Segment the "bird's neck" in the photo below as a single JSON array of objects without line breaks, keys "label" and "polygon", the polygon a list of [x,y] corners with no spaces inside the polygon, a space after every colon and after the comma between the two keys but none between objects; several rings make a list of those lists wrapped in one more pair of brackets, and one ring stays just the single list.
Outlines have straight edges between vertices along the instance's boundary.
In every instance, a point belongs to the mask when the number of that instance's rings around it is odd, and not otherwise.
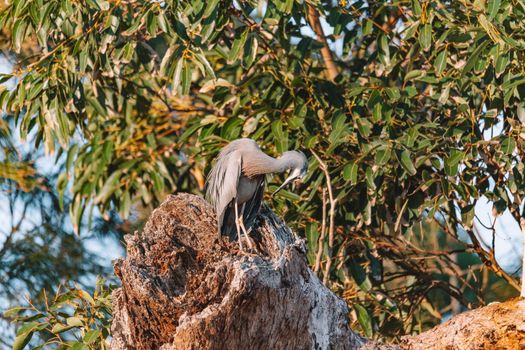
[{"label": "bird's neck", "polygon": [[273,171],[271,172],[283,172],[291,168],[291,164],[285,159],[281,157],[282,158],[279,158],[275,159],[275,166]]},{"label": "bird's neck", "polygon": [[243,172],[245,175],[250,177],[272,173],[278,173],[283,172],[289,169],[290,165],[286,159],[280,158],[277,159],[269,156],[263,153],[251,158],[243,164]]}]

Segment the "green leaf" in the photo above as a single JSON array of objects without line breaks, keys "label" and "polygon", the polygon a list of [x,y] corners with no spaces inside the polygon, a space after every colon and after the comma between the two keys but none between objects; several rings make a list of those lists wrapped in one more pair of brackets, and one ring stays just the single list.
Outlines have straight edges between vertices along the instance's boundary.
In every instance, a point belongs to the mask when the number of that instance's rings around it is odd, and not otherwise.
[{"label": "green leaf", "polygon": [[367,119],[361,118],[357,118],[356,123],[357,123],[358,131],[361,135],[361,136],[365,138],[369,136],[371,132],[372,125],[370,121]]},{"label": "green leaf", "polygon": [[117,170],[111,174],[100,191],[98,193],[94,200],[94,203],[97,204],[105,203],[109,198],[120,186],[120,178],[123,170]]},{"label": "green leaf", "polygon": [[169,29],[166,17],[164,13],[160,13],[157,18],[159,27],[164,33],[168,33],[169,31]]},{"label": "green leaf", "polygon": [[13,3],[14,10],[13,13],[13,17],[15,18],[19,17],[22,12],[22,10],[26,4],[26,1],[20,0],[14,0]]},{"label": "green leaf", "polygon": [[207,1],[207,3],[206,8],[202,17],[202,19],[205,19],[209,17],[214,11],[217,7],[218,4],[220,0],[209,0],[211,1]]},{"label": "green leaf", "polygon": [[86,292],[86,291],[81,289],[77,289],[77,291],[80,297],[84,300],[88,302],[92,306],[96,304],[94,299],[93,298],[90,293]]},{"label": "green leaf", "polygon": [[71,145],[67,153],[65,167],[66,167],[66,171],[69,175],[69,172],[72,166],[74,160],[77,154],[78,148],[79,147],[78,144]]},{"label": "green leaf", "polygon": [[82,327],[83,325],[83,324],[82,320],[78,317],[68,317],[66,320],[67,325],[74,327]]},{"label": "green leaf", "polygon": [[484,37],[484,41],[475,49],[469,57],[461,73],[461,78],[465,77],[468,72],[470,72],[474,66],[476,64],[481,53],[492,41],[487,39],[488,38]]},{"label": "green leaf", "polygon": [[133,21],[130,27],[121,34],[124,36],[129,36],[133,34],[139,30],[142,26],[144,23],[144,19],[147,14],[147,11],[146,13],[142,13],[138,15],[137,16]]},{"label": "green leaf", "polygon": [[390,87],[390,88],[386,88],[385,91],[387,95],[391,101],[396,101],[400,99],[401,95],[398,87]]},{"label": "green leaf", "polygon": [[440,52],[437,56],[434,62],[434,66],[436,73],[436,75],[441,75],[446,66],[447,54],[447,50],[446,48]]},{"label": "green leaf", "polygon": [[363,26],[362,32],[363,36],[367,36],[371,34],[373,31],[373,27],[372,20],[369,18],[364,18],[362,21],[362,28]]},{"label": "green leaf", "polygon": [[525,77],[523,77],[519,76],[515,78],[507,81],[502,84],[501,87],[506,92],[513,89],[518,86],[525,84]]},{"label": "green leaf", "polygon": [[33,332],[40,324],[37,322],[28,322],[30,323],[26,323],[20,327],[17,331],[16,335],[19,336],[25,334],[26,334],[29,332]]},{"label": "green leaf", "polygon": [[382,165],[386,164],[389,160],[391,156],[391,149],[389,148],[383,148],[381,149],[376,150],[375,161],[377,165]]},{"label": "green leaf", "polygon": [[458,170],[458,166],[460,162],[464,157],[465,156],[464,152],[456,149],[452,149],[450,152],[449,156],[445,158],[444,164],[444,168],[445,172],[448,176],[454,176],[456,175]]},{"label": "green leaf", "polygon": [[365,172],[366,182],[369,189],[374,190],[376,189],[376,186],[373,172],[371,167],[367,167]]},{"label": "green leaf", "polygon": [[14,75],[10,74],[0,73],[0,84],[2,84],[6,82],[14,77]]},{"label": "green leaf", "polygon": [[420,31],[419,40],[421,46],[425,51],[429,49],[431,45],[432,41],[432,27],[430,23],[426,23],[428,24],[424,24]]},{"label": "green leaf", "polygon": [[470,223],[474,220],[475,216],[475,211],[474,209],[475,205],[468,205],[468,206],[461,208],[461,214],[462,222],[466,224],[466,225],[470,225]]},{"label": "green leaf", "polygon": [[415,175],[417,172],[416,168],[414,166],[413,161],[412,163],[410,152],[407,150],[403,150],[398,157],[398,159],[402,167],[411,175]]},{"label": "green leaf", "polygon": [[496,76],[499,77],[506,69],[509,62],[509,59],[507,55],[499,53],[496,59],[495,66]]},{"label": "green leaf", "polygon": [[361,264],[360,264],[356,261],[351,261],[351,263],[347,265],[349,266],[352,277],[358,285],[361,290],[365,292],[367,292],[372,288],[372,284],[368,276],[368,275]]},{"label": "green leaf", "polygon": [[149,34],[151,37],[155,37],[157,32],[158,26],[157,17],[155,13],[150,11],[147,17],[147,30]]},{"label": "green leaf", "polygon": [[182,91],[182,95],[188,95],[190,90],[191,82],[191,74],[192,72],[190,64],[185,60],[183,65],[182,68],[181,77]]},{"label": "green leaf", "polygon": [[94,329],[96,330],[92,330],[86,333],[83,338],[83,342],[88,343],[88,344],[92,343],[100,336],[101,332],[99,329]]},{"label": "green leaf", "polygon": [[247,39],[249,31],[243,27],[236,29],[236,33],[234,41],[231,49],[228,56],[227,63],[231,64],[232,63],[236,61],[239,57],[241,52],[241,48],[243,48]]},{"label": "green leaf", "polygon": [[182,70],[184,63],[184,59],[182,58],[177,61],[174,73],[173,81],[172,85],[172,89],[176,92],[178,88],[182,79]]},{"label": "green leaf", "polygon": [[425,75],[425,71],[416,69],[411,71],[406,74],[404,80],[407,81],[419,78]]},{"label": "green leaf", "polygon": [[[184,142],[198,130],[202,127],[201,126],[200,123],[195,123],[197,124],[194,124],[188,128],[187,127],[182,135],[181,134],[180,141],[183,142]],[[242,120],[241,121],[242,123]]]},{"label": "green leaf", "polygon": [[[283,189],[277,193],[276,196],[284,198],[289,200],[293,202],[296,202],[300,200],[300,198],[297,194],[285,189]],[[272,192],[276,191],[278,187],[276,186],[272,186],[271,189]]]},{"label": "green leaf", "polygon": [[102,105],[97,98],[93,97],[86,97],[86,101],[87,101],[89,105],[91,105],[96,112],[100,115],[102,116],[106,116],[108,115],[107,111]]},{"label": "green leaf", "polygon": [[257,56],[258,46],[258,41],[255,35],[252,35],[248,37],[247,42],[244,47],[244,51],[242,56],[243,64],[246,67],[251,67]]},{"label": "green leaf", "polygon": [[372,320],[369,314],[365,308],[362,305],[358,304],[354,304],[354,309],[356,312],[358,320],[364,332],[367,337],[372,337],[373,333],[372,324]]},{"label": "green leaf", "polygon": [[421,6],[419,2],[421,0],[412,0],[412,10],[415,17],[417,17],[421,16],[422,12],[422,10]]},{"label": "green leaf", "polygon": [[198,52],[200,53],[196,53],[195,56],[197,59],[203,66],[205,70],[203,73],[203,75],[207,75],[209,77],[213,79],[216,79],[215,73],[211,65],[205,56],[202,52]]},{"label": "green leaf", "polygon": [[122,63],[129,63],[133,57],[134,53],[135,53],[136,43],[131,41],[131,42],[126,43],[126,44],[122,50],[122,55],[121,60],[122,58]]},{"label": "green leaf", "polygon": [[309,263],[313,265],[315,261],[315,256],[316,254],[319,236],[319,229],[318,224],[314,222],[315,223],[311,223],[307,224],[305,232],[308,246],[307,252],[307,256]]},{"label": "green leaf", "polygon": [[347,164],[346,164],[343,170],[343,176],[344,180],[349,181],[353,184],[353,185],[357,183],[358,171],[358,166],[357,162],[351,162]]},{"label": "green leaf", "polygon": [[82,342],[75,342],[71,348],[69,348],[67,349],[74,350],[89,350],[89,347]]},{"label": "green leaf", "polygon": [[59,205],[62,210],[64,209],[64,197],[68,182],[68,177],[67,173],[61,173],[58,178],[56,186],[57,190],[59,194]]},{"label": "green leaf", "polygon": [[234,85],[224,79],[220,78],[215,80],[214,79],[210,80],[203,84],[203,85],[199,91],[201,93],[207,93],[214,90],[218,87],[224,87],[231,88],[235,87]]},{"label": "green leaf", "polygon": [[120,199],[120,203],[119,214],[120,215],[122,219],[126,220],[129,216],[129,215],[131,208],[131,199],[130,195],[128,191],[125,191],[123,195]]},{"label": "green leaf", "polygon": [[372,111],[372,121],[375,123],[377,123],[382,120],[382,106],[381,102],[379,102],[375,104]]},{"label": "green leaf", "polygon": [[186,41],[190,39],[187,33],[186,28],[184,24],[178,20],[175,20],[175,30],[177,34],[182,40]]},{"label": "green leaf", "polygon": [[506,154],[510,154],[509,155],[513,153],[516,147],[516,143],[514,138],[509,136],[502,141],[501,146],[502,151]]},{"label": "green leaf", "polygon": [[488,12],[489,20],[493,20],[494,18],[497,14],[500,8],[501,2],[501,0],[488,0],[487,2],[488,8]]},{"label": "green leaf", "polygon": [[75,328],[75,326],[60,324],[62,323],[57,323],[52,327],[51,332],[51,333],[56,334],[58,334],[69,330],[73,328]]},{"label": "green leaf", "polygon": [[3,314],[3,317],[6,318],[12,318],[17,315],[21,312],[29,309],[28,308],[19,306],[17,306],[6,310]]},{"label": "green leaf", "polygon": [[82,199],[80,195],[76,194],[78,195],[75,195],[74,200],[71,204],[70,207],[70,215],[73,226],[73,229],[76,234],[80,234],[80,226],[83,213],[85,208],[84,206],[85,204]]},{"label": "green leaf", "polygon": [[390,38],[386,35],[381,35],[379,38],[379,51],[380,55],[379,57],[383,59],[385,64],[388,64],[390,59],[390,49],[389,44]]},{"label": "green leaf", "polygon": [[283,130],[283,123],[279,120],[277,120],[271,124],[271,128],[273,136],[274,141],[278,152],[282,153],[288,150],[288,133]]},{"label": "green leaf", "polygon": [[21,48],[22,42],[25,36],[26,24],[25,20],[19,20],[14,23],[12,31],[12,42],[16,53],[19,53]]},{"label": "green leaf", "polygon": [[12,350],[22,350],[28,344],[31,339],[33,335],[33,331],[29,331],[27,332],[26,332],[16,336],[15,340],[12,347]]},{"label": "green leaf", "polygon": [[30,87],[27,96],[26,95],[27,100],[32,100],[38,96],[44,87],[44,83],[40,81],[36,81],[38,82],[33,82]]}]

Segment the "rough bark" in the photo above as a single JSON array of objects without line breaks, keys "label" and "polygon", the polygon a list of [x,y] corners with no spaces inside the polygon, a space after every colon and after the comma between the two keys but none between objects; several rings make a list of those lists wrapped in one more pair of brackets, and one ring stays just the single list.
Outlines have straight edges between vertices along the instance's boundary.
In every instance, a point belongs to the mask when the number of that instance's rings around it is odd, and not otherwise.
[{"label": "rough bark", "polygon": [[459,350],[472,349],[490,349],[499,350],[525,349],[525,300],[518,298],[501,303],[495,303],[473,310],[459,314],[444,323],[416,336],[409,336],[403,337],[400,345],[404,349],[414,350],[433,349]]},{"label": "rough bark", "polygon": [[123,286],[114,292],[114,318],[112,326],[112,349],[161,349],[165,350],[178,349],[356,349],[365,343],[363,339],[351,331],[348,324],[348,311],[346,303],[324,286],[308,267],[305,257],[304,243],[265,206],[262,210],[259,223],[252,232],[259,254],[245,254],[239,251],[236,242],[219,242],[216,233],[216,222],[211,207],[201,198],[184,193],[168,198],[151,216],[142,233],[126,236],[127,258],[116,262],[115,271]]},{"label": "rough bark", "polygon": [[123,286],[113,292],[112,350],[241,349],[445,349],[525,349],[525,300],[519,299],[491,305],[456,316],[447,322],[417,336],[403,337],[399,345],[381,345],[362,338],[349,328],[347,305],[321,283],[306,263],[304,241],[300,239],[267,207],[263,207],[259,221],[251,234],[259,251],[256,255],[239,252],[237,242],[220,242],[216,234],[216,223],[212,208],[201,198],[184,193],[168,198],[151,216],[142,233],[125,236],[128,256],[115,262],[115,271]]}]

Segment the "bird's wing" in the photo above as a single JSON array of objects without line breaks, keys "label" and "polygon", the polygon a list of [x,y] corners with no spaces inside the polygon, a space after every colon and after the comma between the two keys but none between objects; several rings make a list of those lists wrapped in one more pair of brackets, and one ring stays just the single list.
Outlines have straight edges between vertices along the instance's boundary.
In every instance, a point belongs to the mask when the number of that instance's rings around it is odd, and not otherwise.
[{"label": "bird's wing", "polygon": [[245,203],[244,215],[243,216],[245,226],[248,230],[251,226],[252,227],[259,212],[263,199],[264,190],[265,184],[265,180],[264,176],[261,176],[258,185],[256,192],[255,191],[254,196]]},{"label": "bird's wing", "polygon": [[215,207],[217,217],[219,234],[221,229],[225,212],[228,206],[237,195],[237,189],[242,169],[242,154],[238,149],[226,152],[221,152],[218,157],[215,165],[208,176],[207,180],[206,197],[207,201]]}]

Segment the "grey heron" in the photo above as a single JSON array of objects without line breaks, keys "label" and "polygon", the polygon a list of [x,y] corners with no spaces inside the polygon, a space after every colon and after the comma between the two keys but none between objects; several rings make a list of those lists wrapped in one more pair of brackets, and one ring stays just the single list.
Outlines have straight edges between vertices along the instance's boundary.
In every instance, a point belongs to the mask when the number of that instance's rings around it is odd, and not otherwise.
[{"label": "grey heron", "polygon": [[285,181],[273,194],[276,193],[288,184],[296,179],[302,179],[306,175],[308,163],[305,155],[299,151],[287,151],[277,158],[273,158],[262,151],[254,140],[245,138],[232,141],[221,150],[206,180],[206,200],[216,209],[219,239],[223,235],[228,235],[232,240],[237,236],[241,250],[243,250],[241,238],[241,229],[244,234],[251,249],[252,245],[247,230],[251,227],[256,217],[262,202],[266,174],[283,172],[290,170],[289,174]]}]

